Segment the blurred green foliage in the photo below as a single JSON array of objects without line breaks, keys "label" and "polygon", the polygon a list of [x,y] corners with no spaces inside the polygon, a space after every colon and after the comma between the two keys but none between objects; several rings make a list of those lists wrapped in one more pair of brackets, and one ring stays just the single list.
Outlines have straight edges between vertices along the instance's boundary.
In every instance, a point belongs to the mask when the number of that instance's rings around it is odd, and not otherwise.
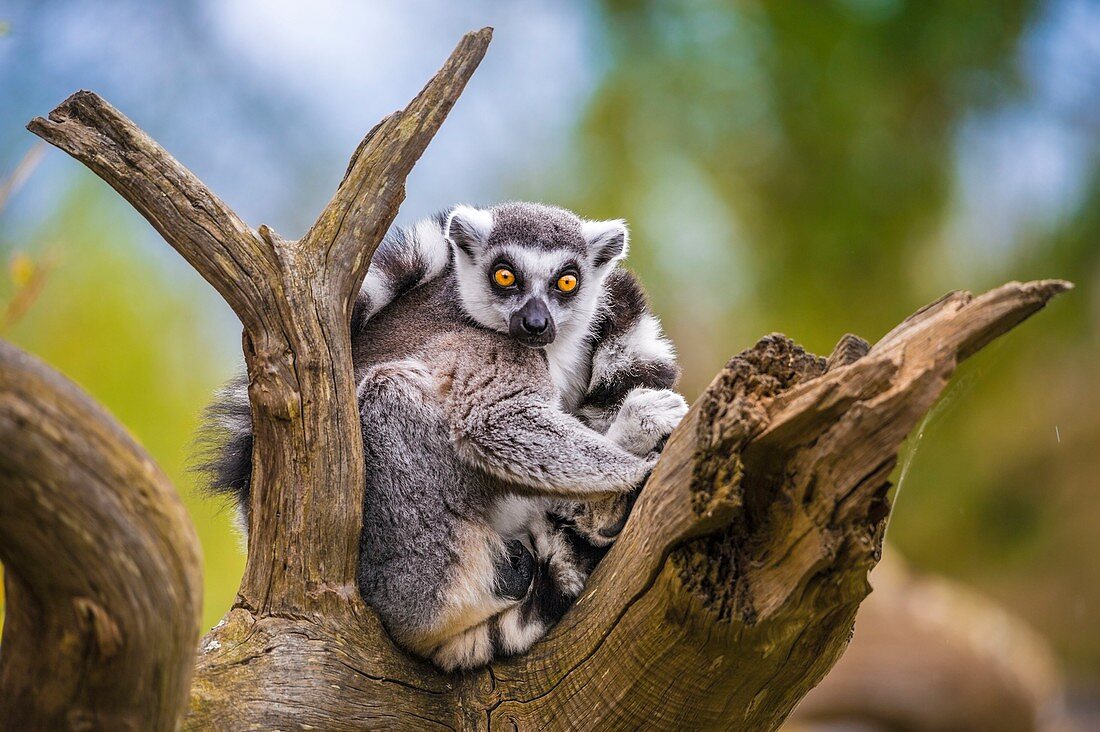
[{"label": "blurred green foliage", "polygon": [[[200,410],[226,374],[228,358],[216,349],[210,322],[216,318],[212,305],[215,296],[193,271],[181,262],[155,257],[137,247],[138,233],[124,223],[115,194],[86,173],[79,176],[79,183],[57,202],[56,216],[30,242],[9,243],[0,252],[4,260],[56,258],[40,294],[22,318],[3,336],[61,371],[100,401],[152,455],[177,486],[197,526],[205,559],[204,625],[210,628],[233,602],[245,557],[235,532],[230,528],[231,512],[195,493],[196,476],[187,469]],[[18,276],[0,280],[0,304],[8,302],[16,289]]]},{"label": "blurred green foliage", "polygon": [[983,254],[978,265],[962,269],[950,230],[959,125],[967,114],[1022,95],[1018,53],[1023,32],[1042,6],[1029,0],[982,4],[959,1],[842,0],[814,3],[651,2],[604,1],[609,64],[581,130],[583,173],[573,175],[558,196],[591,214],[627,217],[633,232],[632,265],[640,271],[683,356],[686,393],[697,396],[726,358],[768,331],[781,331],[823,355],[845,331],[876,339],[919,306],[950,289],[982,290],[1010,279],[1061,277],[1077,281],[1078,289],[961,369],[955,385],[911,445],[889,538],[915,564],[965,579],[998,597],[1050,637],[1077,672],[1100,673],[1100,553],[1096,539],[1100,524],[1100,388],[1095,377],[1100,348],[1096,286],[1100,272],[1100,169],[1093,155],[1090,194],[1062,228],[1025,235],[1026,245]]}]

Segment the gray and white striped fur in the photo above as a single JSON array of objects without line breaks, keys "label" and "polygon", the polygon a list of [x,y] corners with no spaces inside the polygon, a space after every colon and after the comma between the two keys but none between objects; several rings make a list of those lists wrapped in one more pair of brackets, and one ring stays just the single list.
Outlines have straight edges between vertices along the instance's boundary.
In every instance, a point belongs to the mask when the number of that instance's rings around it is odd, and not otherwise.
[{"label": "gray and white striped fur", "polygon": [[[679,375],[674,356],[633,277],[616,265],[626,253],[627,235],[622,222],[585,222],[564,210],[531,204],[506,204],[487,211],[465,207],[390,235],[377,250],[351,320],[367,469],[359,587],[398,642],[449,670],[481,665],[496,655],[522,652],[546,632],[579,593],[590,570],[619,530],[661,443],[687,409],[681,397],[668,390]],[[235,396],[214,406],[231,432],[215,465],[214,488],[231,492],[247,507],[251,449],[246,402],[239,387]],[[495,286],[492,271],[503,263],[516,275],[514,287]],[[573,293],[560,292],[554,284],[566,270],[580,281]]]}]

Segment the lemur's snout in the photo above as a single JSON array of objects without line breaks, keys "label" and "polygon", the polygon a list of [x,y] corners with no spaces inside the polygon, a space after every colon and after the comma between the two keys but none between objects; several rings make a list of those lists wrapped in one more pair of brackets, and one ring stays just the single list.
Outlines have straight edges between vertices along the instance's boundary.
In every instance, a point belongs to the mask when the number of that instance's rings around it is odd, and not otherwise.
[{"label": "lemur's snout", "polygon": [[538,315],[523,318],[521,324],[524,330],[529,333],[535,335],[541,334],[547,329],[549,322],[544,318]]},{"label": "lemur's snout", "polygon": [[546,346],[554,340],[555,330],[553,319],[545,302],[537,297],[532,297],[526,304],[511,316],[509,325],[510,335],[525,345],[532,347],[539,347]]}]

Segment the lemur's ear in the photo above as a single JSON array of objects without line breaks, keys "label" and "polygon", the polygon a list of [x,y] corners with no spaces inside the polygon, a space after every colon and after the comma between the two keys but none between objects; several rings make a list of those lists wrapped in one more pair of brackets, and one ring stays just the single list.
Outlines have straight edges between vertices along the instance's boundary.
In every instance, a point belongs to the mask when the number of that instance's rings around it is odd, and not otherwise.
[{"label": "lemur's ear", "polygon": [[599,268],[622,259],[626,256],[628,249],[628,230],[625,222],[620,219],[602,221],[587,221],[582,224],[582,234],[588,244],[589,250],[592,254],[594,267]]},{"label": "lemur's ear", "polygon": [[464,254],[472,257],[478,249],[482,248],[487,241],[493,226],[493,217],[490,211],[475,208],[465,205],[457,205],[449,215],[445,228],[446,236],[451,243]]}]

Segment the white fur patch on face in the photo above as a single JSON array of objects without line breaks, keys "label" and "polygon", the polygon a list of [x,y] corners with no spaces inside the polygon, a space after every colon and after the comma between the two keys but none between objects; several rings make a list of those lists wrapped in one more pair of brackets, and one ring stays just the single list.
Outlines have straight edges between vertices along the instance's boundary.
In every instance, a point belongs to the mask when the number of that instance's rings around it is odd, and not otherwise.
[{"label": "white fur patch on face", "polygon": [[[567,250],[544,251],[522,247],[506,246],[492,252],[493,259],[502,256],[508,260],[523,279],[523,303],[532,297],[538,297],[547,302],[556,327],[560,330],[570,319],[576,296],[565,299],[561,303],[550,296],[551,289],[562,270],[577,261],[576,255]],[[584,288],[584,272],[580,274],[582,291]]]},{"label": "white fur patch on face", "polygon": [[455,273],[460,304],[466,315],[483,327],[507,334],[510,312],[505,313],[498,298],[490,289],[487,270],[488,265],[483,265],[477,260],[465,254],[456,248]]},{"label": "white fur patch on face", "polygon": [[[519,246],[495,246],[491,249],[476,250],[472,257],[456,247],[455,269],[461,304],[467,315],[484,327],[507,333],[512,315],[533,296],[546,302],[559,334],[575,321],[583,321],[586,329],[594,311],[602,280],[587,282],[591,278],[584,261],[577,261],[576,254],[566,249],[545,251]],[[576,263],[580,272],[581,290],[574,296],[566,299],[551,297],[550,291],[559,273],[571,263]],[[491,269],[499,259],[506,259],[514,270],[521,285],[514,293],[500,293],[494,290],[490,282]]]}]

